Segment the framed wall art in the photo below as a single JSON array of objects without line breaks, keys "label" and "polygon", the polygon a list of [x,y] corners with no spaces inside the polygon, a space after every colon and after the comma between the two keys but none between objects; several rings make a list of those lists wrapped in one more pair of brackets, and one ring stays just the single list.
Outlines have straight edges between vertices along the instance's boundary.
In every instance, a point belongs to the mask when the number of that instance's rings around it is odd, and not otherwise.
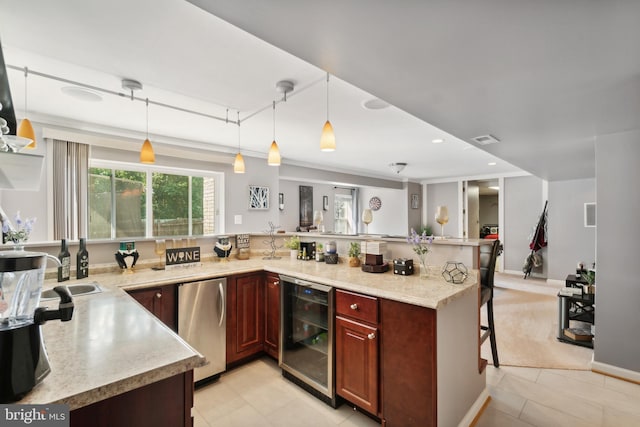
[{"label": "framed wall art", "polygon": [[310,227],[313,223],[313,186],[299,186],[299,195],[300,217],[299,216],[300,227]]},{"label": "framed wall art", "polygon": [[411,194],[411,208],[414,209],[418,209],[419,207],[419,195],[417,194]]},{"label": "framed wall art", "polygon": [[269,210],[269,187],[249,185],[249,209],[260,210]]}]

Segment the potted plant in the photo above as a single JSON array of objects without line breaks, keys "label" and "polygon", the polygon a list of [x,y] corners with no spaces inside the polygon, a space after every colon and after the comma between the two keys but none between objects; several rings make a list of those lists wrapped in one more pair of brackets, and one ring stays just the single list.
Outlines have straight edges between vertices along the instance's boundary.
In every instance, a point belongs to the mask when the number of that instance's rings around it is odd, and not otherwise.
[{"label": "potted plant", "polygon": [[357,242],[351,242],[350,245],[348,253],[349,259],[349,266],[354,267],[359,267],[360,265],[360,261],[359,257],[361,252],[360,249],[360,244]]},{"label": "potted plant", "polygon": [[324,247],[322,243],[318,243],[316,249],[315,258],[317,262],[324,262],[324,254],[323,247]]},{"label": "potted plant", "polygon": [[294,235],[289,238],[290,239],[285,239],[284,244],[284,246],[290,249],[290,255],[292,259],[297,259],[300,246],[300,240],[298,236]]}]

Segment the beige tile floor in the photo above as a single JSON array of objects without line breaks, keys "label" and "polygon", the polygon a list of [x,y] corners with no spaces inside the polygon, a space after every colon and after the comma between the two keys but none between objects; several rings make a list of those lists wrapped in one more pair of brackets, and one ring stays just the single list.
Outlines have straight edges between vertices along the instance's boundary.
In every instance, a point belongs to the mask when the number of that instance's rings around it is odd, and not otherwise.
[{"label": "beige tile floor", "polygon": [[[487,384],[492,399],[477,423],[477,427],[560,426],[578,426],[625,427],[640,426],[640,386],[588,371],[502,367],[498,369],[488,365],[487,372]],[[266,356],[222,375],[220,380],[195,392],[194,427],[269,427],[305,427],[324,426],[367,427],[377,425],[374,421],[360,413],[354,411],[346,405],[333,409],[282,377],[276,362]]]},{"label": "beige tile floor", "polygon": [[326,426],[365,427],[379,425],[363,414],[354,411],[346,405],[342,405],[337,409],[332,408],[283,377],[276,361],[268,357],[264,357],[226,373],[216,382],[197,390],[195,394],[194,427],[266,427],[270,426],[287,427],[322,427]]},{"label": "beige tile floor", "polygon": [[[477,427],[528,426],[550,427],[563,426],[640,427],[640,386],[584,370],[541,369],[505,366],[497,369],[490,365],[487,368],[487,386],[492,399],[476,424]],[[197,391],[195,397],[195,427],[308,426],[347,426],[354,427],[377,426],[374,421],[344,405],[335,410],[282,377],[276,362],[265,357],[224,374],[219,381]],[[551,286],[542,281],[532,279],[524,280],[517,276],[496,273],[496,286],[554,295],[559,285]]]}]

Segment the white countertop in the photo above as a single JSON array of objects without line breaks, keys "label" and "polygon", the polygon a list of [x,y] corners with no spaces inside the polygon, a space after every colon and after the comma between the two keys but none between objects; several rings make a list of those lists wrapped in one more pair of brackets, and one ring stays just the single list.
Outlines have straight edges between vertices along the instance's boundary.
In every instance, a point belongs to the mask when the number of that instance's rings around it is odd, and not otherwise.
[{"label": "white countertop", "polygon": [[[160,271],[141,269],[133,272],[96,274],[79,281],[69,281],[64,284],[95,281],[103,288],[102,293],[74,297],[75,309],[71,322],[51,321],[42,326],[52,370],[48,377],[18,403],[67,403],[73,409],[155,382],[200,366],[204,363],[203,357],[153,315],[144,309],[123,291],[155,286],[207,279],[264,270],[279,274],[285,274],[335,287],[430,308],[437,309],[469,292],[477,292],[477,271],[471,271],[465,283],[459,285],[447,283],[439,276],[423,278],[416,274],[411,276],[394,275],[391,271],[384,273],[367,273],[342,263],[333,265],[320,262],[295,260],[284,257],[278,260],[267,260],[257,257],[247,260],[206,260],[199,266]],[[46,280],[44,289],[52,288],[59,283]],[[54,307],[58,304],[53,301],[40,304]]]}]

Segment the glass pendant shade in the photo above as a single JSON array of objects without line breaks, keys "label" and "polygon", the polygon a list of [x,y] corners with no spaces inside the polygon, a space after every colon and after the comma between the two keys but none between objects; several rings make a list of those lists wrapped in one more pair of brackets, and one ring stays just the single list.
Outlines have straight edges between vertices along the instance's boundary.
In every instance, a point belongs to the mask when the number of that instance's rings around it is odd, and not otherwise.
[{"label": "glass pendant shade", "polygon": [[29,119],[24,118],[20,123],[17,129],[17,136],[18,136],[30,139],[32,142],[24,148],[35,149],[36,147],[36,139],[34,130],[32,125]]},{"label": "glass pendant shade", "polygon": [[140,153],[140,162],[142,163],[151,164],[155,163],[155,155],[150,141],[147,137],[144,142]]},{"label": "glass pendant shade", "polygon": [[325,151],[329,152],[331,151],[335,151],[336,147],[336,143],[335,136],[332,125],[328,119],[324,126],[322,131],[320,143],[320,147],[321,151]]},{"label": "glass pendant shade", "polygon": [[280,166],[281,162],[281,158],[278,146],[275,140],[274,140],[271,145],[270,149],[268,153],[268,165],[271,166]]},{"label": "glass pendant shade", "polygon": [[235,158],[233,167],[234,169],[234,173],[245,173],[245,165],[244,160],[242,155],[238,152]]}]

